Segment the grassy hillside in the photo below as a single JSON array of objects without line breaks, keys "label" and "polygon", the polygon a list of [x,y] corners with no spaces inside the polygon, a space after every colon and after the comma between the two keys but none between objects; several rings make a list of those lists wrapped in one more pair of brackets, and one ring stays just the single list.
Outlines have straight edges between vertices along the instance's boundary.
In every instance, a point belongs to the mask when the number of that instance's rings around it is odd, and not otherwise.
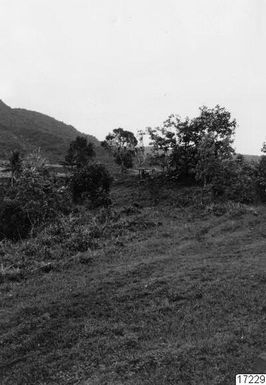
[{"label": "grassy hillside", "polygon": [[[171,190],[162,187],[160,191],[160,204],[153,206],[152,192],[145,192],[130,180],[116,181],[112,194],[114,204],[108,220],[92,220],[91,213],[84,212],[80,217],[80,224],[90,243],[88,251],[75,251],[73,240],[80,239],[80,235],[71,233],[71,237],[62,243],[56,232],[52,241],[48,232],[42,235],[42,248],[29,239],[9,253],[2,248],[2,267],[0,335],[0,377],[3,385],[59,384],[108,385],[172,384],[185,385],[232,385],[237,373],[254,372],[255,357],[265,348],[266,305],[265,301],[266,279],[265,253],[266,241],[266,207],[231,206],[224,211],[213,206],[203,209],[193,205],[193,189]],[[92,223],[96,232],[94,243],[89,240]],[[101,211],[97,218],[104,217]],[[11,265],[9,274],[7,265]]]},{"label": "grassy hillside", "polygon": [[[72,126],[59,121],[46,115],[36,112],[23,109],[11,108],[1,101],[0,102],[0,158],[5,159],[9,157],[11,150],[17,149],[23,153],[32,151],[34,149],[40,147],[43,153],[51,163],[57,162],[63,159],[70,142],[75,139],[77,135],[83,135]],[[100,145],[99,141],[92,135],[87,135],[89,141],[93,142],[96,146]],[[98,152],[101,157],[102,153],[101,148]]]}]

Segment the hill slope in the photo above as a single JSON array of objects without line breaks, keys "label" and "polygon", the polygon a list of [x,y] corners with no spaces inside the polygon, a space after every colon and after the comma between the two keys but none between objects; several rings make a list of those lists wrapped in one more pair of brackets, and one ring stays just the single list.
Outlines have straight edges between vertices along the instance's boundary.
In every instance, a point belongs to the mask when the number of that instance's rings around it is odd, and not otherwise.
[{"label": "hill slope", "polygon": [[[142,208],[133,210],[132,204],[136,201],[136,185],[127,183],[115,184],[112,194],[114,208],[119,213],[108,231],[106,226],[96,247],[84,252],[73,251],[67,256],[66,242],[62,247],[62,257],[58,257],[58,245],[54,244],[53,249],[47,249],[47,243],[43,243],[43,255],[40,242],[26,240],[24,248],[28,258],[23,257],[22,249],[0,257],[3,272],[10,266],[20,266],[24,275],[16,280],[5,281],[4,272],[0,288],[2,310],[0,320],[0,380],[2,374],[3,384],[22,385],[26,384],[67,385],[77,384],[84,385],[170,385],[177,384],[230,385],[234,383],[236,373],[254,373],[256,358],[265,348],[265,293],[266,285],[265,262],[266,232],[266,207],[248,208],[243,212],[237,209],[222,216],[216,216],[192,207],[179,207],[178,203],[189,191],[165,190],[160,193],[165,197],[156,207],[152,207],[150,198],[138,200]],[[84,212],[81,221],[88,234],[88,225]],[[32,270],[24,266],[32,263]],[[15,274],[21,272],[13,268]]]},{"label": "hill slope", "polygon": [[[48,160],[52,162],[56,162],[63,159],[70,142],[78,135],[84,135],[73,127],[41,113],[24,109],[10,107],[0,100],[0,158],[5,159],[9,157],[10,151],[16,149],[23,153],[29,152],[36,148],[41,148],[43,153]],[[99,146],[99,141],[93,136],[87,135],[89,141],[93,142],[97,146]]]}]

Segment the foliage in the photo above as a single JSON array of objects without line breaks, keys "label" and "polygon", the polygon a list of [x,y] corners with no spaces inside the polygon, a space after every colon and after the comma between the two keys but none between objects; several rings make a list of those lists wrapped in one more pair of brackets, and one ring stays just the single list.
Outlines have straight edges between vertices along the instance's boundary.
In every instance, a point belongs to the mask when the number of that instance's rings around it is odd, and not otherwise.
[{"label": "foliage", "polygon": [[139,188],[143,187],[144,186],[149,195],[149,199],[151,203],[155,206],[161,201],[162,197],[162,186],[166,186],[167,185],[167,181],[164,175],[160,175],[153,174],[155,175],[148,175],[144,180],[140,182]]},{"label": "foliage", "polygon": [[18,243],[10,242],[6,240],[0,243],[0,251],[2,258],[2,262],[5,267],[11,264],[19,268],[21,272],[25,272],[33,271],[38,267],[42,270],[49,263],[53,265],[69,259],[78,252],[83,252],[89,249],[96,249],[98,246],[98,239],[103,236],[98,223],[97,217],[85,211],[74,214],[64,215],[58,215],[53,221],[49,223],[38,232],[35,237],[28,238]]},{"label": "foliage", "polygon": [[[259,162],[258,167],[258,191],[262,202],[266,202],[266,155],[262,155]],[[263,143],[263,146],[261,151],[265,154],[266,152],[266,143]]]},{"label": "foliage", "polygon": [[67,199],[67,192],[59,186],[53,178],[37,171],[29,170],[24,170],[20,178],[9,192],[9,195],[13,196],[20,203],[27,215],[33,227],[35,227],[52,219],[59,212],[64,212],[69,210],[69,199]]},{"label": "foliage", "polygon": [[[39,230],[34,236],[17,243],[6,240],[0,242],[0,251],[1,261],[4,267],[5,274],[11,272],[7,267],[14,266],[26,275],[30,271],[34,272],[38,268],[42,270],[58,264],[68,263],[77,253],[98,250],[102,240],[116,240],[123,233],[136,230],[137,225],[146,228],[148,223],[142,219],[136,222],[136,218],[129,220],[122,218],[120,213],[108,207],[101,207],[93,212],[84,206],[76,206],[69,215],[62,215],[58,214],[53,220]],[[1,282],[1,271],[0,273],[0,284]]]},{"label": "foliage", "polygon": [[137,168],[141,168],[144,167],[146,159],[146,155],[144,143],[144,138],[145,132],[140,130],[138,132],[138,144],[135,149],[135,156],[136,166]]},{"label": "foliage", "polygon": [[44,223],[54,218],[55,215],[60,212],[68,212],[71,206],[71,202],[67,189],[61,186],[55,178],[49,175],[48,171],[45,167],[45,159],[41,156],[39,151],[38,151],[31,154],[24,160],[21,173],[19,177],[14,184],[6,192],[6,197],[14,200],[19,203],[20,207],[26,215],[31,224],[32,230]]},{"label": "foliage", "polygon": [[109,192],[112,179],[108,172],[104,166],[100,164],[90,164],[92,165],[87,165],[74,171],[70,179],[70,189],[71,187],[73,201],[76,203],[81,203],[85,201],[85,200],[89,200],[93,206],[104,205],[108,204],[110,200],[109,197]]},{"label": "foliage", "polygon": [[21,156],[19,151],[15,150],[14,149],[11,153],[9,160],[9,164],[6,170],[11,172],[11,184],[13,184],[16,177],[18,177],[22,170],[22,161]]},{"label": "foliage", "polygon": [[26,237],[29,233],[31,228],[31,224],[27,214],[21,205],[20,201],[6,199],[1,203],[0,208],[0,238],[7,238],[12,240],[17,241]]},{"label": "foliage", "polygon": [[232,156],[229,139],[227,138],[220,140],[219,146],[217,149],[217,143],[213,134],[204,134],[197,147],[196,158],[197,161],[195,167],[195,179],[199,182],[205,186],[208,184],[212,183],[212,181],[216,176],[218,170],[222,167],[221,164],[224,160],[230,160]]},{"label": "foliage", "polygon": [[216,164],[216,172],[212,179],[211,183],[211,187],[213,194],[214,198],[218,198],[230,200],[237,202],[244,203],[251,203],[256,201],[257,195],[256,183],[257,181],[257,170],[256,165],[246,162],[242,157],[234,159],[227,159],[222,161],[218,164]]},{"label": "foliage", "polygon": [[35,171],[37,171],[41,173],[47,173],[48,175],[47,166],[47,161],[45,157],[43,157],[40,147],[30,153],[23,159],[22,166],[22,170]]},{"label": "foliage", "polygon": [[[208,108],[204,106],[200,108],[200,115],[192,120],[186,119],[182,121],[178,115],[170,115],[163,125],[154,129],[149,128],[148,132],[150,136],[154,157],[158,160],[163,170],[168,170],[173,169],[178,176],[182,178],[201,173],[199,169],[203,170],[206,166],[206,162],[209,163],[208,158],[222,158],[220,159],[230,158],[234,152],[232,146],[234,132],[236,125],[236,121],[231,119],[231,114],[223,108],[218,105],[214,108]],[[197,164],[202,155],[205,151],[204,162],[198,167],[198,171],[196,171]]]},{"label": "foliage", "polygon": [[124,149],[115,154],[114,159],[117,164],[121,167],[121,171],[124,172],[125,172],[125,170],[133,167],[133,161],[134,153],[128,150]]},{"label": "foliage", "polygon": [[104,148],[111,152],[113,156],[116,163],[121,167],[121,171],[124,172],[128,169],[133,167],[133,160],[136,153],[136,148],[138,141],[133,133],[129,131],[125,130],[121,128],[113,129],[113,132],[107,135],[105,140],[101,143]]},{"label": "foliage", "polygon": [[95,152],[93,143],[89,142],[87,142],[87,137],[77,136],[75,140],[71,142],[69,148],[65,157],[65,164],[68,166],[72,167],[81,168],[87,164],[95,155]]},{"label": "foliage", "polygon": [[174,134],[165,127],[165,121],[162,127],[148,128],[148,133],[150,137],[152,148],[152,156],[150,156],[150,163],[153,165],[157,165],[161,167],[163,171],[169,168],[170,161],[169,160],[169,152],[173,149],[175,141]]}]

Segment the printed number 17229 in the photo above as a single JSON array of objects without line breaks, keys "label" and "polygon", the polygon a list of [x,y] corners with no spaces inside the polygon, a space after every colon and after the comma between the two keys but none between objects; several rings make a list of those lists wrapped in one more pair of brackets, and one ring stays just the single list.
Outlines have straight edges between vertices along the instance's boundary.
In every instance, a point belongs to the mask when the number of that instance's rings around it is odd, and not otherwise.
[{"label": "printed number 17229", "polygon": [[266,384],[266,374],[237,374],[236,377],[236,385],[242,385],[257,384],[261,385],[262,384]]}]

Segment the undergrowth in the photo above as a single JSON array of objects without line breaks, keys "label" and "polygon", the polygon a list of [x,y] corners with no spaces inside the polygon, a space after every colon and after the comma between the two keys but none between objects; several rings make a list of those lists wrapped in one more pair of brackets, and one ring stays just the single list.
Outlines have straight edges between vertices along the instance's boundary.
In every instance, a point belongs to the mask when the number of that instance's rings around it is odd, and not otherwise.
[{"label": "undergrowth", "polygon": [[89,252],[102,248],[108,242],[116,246],[119,245],[119,237],[124,236],[128,233],[132,233],[156,227],[161,224],[153,220],[147,219],[145,212],[133,206],[129,206],[123,207],[119,210],[108,208],[102,208],[93,212],[88,210],[81,206],[68,216],[61,215],[57,217],[54,222],[45,227],[35,236],[15,243],[8,240],[4,240],[0,242],[0,253],[1,259],[0,282],[13,281],[19,281],[30,276],[32,273],[41,272],[48,272],[53,269],[57,269],[67,263],[80,260],[74,258],[76,254],[80,253]]}]

